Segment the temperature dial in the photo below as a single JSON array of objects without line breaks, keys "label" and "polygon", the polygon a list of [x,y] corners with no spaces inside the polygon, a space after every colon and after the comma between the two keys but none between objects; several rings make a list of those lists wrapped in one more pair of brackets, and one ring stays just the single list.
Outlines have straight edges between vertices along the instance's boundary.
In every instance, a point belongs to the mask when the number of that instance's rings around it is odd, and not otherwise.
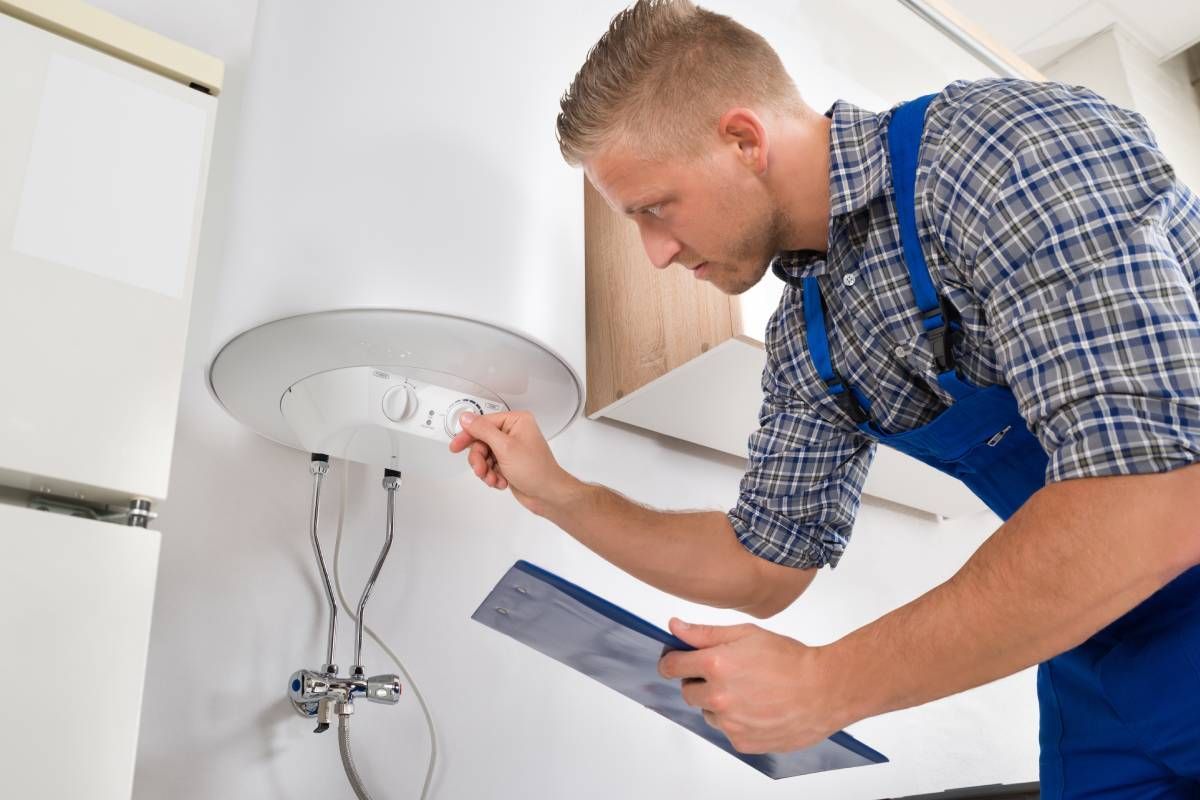
[{"label": "temperature dial", "polygon": [[447,411],[445,419],[445,430],[450,437],[454,437],[462,430],[460,420],[462,414],[468,412],[478,415],[482,415],[482,410],[477,402],[467,399],[461,399],[453,403]]},{"label": "temperature dial", "polygon": [[391,387],[382,397],[382,409],[385,416],[394,422],[399,422],[411,416],[418,406],[418,402],[413,387],[407,384]]}]

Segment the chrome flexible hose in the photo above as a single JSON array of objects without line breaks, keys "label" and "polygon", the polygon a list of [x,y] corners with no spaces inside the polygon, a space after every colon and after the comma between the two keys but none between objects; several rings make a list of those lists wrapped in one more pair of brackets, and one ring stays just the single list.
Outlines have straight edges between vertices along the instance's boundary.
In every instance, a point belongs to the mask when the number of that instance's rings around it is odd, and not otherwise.
[{"label": "chrome flexible hose", "polygon": [[351,752],[349,729],[349,714],[341,714],[339,718],[339,747],[345,772],[354,792],[359,800],[371,800],[371,796],[365,788],[354,764]]},{"label": "chrome flexible hose", "polygon": [[[329,620],[326,656],[324,670],[336,673],[334,662],[334,649],[337,621],[337,606],[317,534],[321,489],[323,479],[328,469],[327,457],[314,454],[310,463],[310,470],[314,478],[310,520],[310,539],[329,607]],[[325,457],[325,461],[318,460]]]}]

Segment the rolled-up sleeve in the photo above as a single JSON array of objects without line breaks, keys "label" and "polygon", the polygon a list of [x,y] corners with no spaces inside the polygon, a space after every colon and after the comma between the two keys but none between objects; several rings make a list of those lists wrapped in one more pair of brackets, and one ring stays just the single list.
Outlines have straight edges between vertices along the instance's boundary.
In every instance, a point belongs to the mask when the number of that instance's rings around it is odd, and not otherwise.
[{"label": "rolled-up sleeve", "polygon": [[761,380],[764,396],[758,419],[760,427],[748,437],[749,466],[740,483],[739,499],[727,515],[740,541],[751,553],[776,563],[797,568],[836,566],[847,546],[860,503],[861,491],[874,451],[874,442],[856,430],[832,425],[788,389],[786,378],[787,361],[803,354],[780,354],[778,340],[786,325],[773,318],[767,338],[768,361]]},{"label": "rolled-up sleeve", "polygon": [[1200,284],[1200,203],[1177,179],[1141,118],[1095,99],[1095,103],[1029,110],[1028,124],[997,131],[993,146],[1006,151],[1012,167],[996,188],[973,270],[1000,364],[1025,418],[1049,456],[1046,482],[1107,475],[1163,472],[1200,460],[1200,315],[1196,297]]}]

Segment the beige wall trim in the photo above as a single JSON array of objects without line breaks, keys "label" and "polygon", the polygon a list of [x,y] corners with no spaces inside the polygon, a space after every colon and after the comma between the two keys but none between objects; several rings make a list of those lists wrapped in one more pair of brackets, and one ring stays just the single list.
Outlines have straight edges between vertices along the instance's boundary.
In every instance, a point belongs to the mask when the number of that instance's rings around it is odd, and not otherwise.
[{"label": "beige wall trim", "polygon": [[0,0],[0,12],[187,85],[194,85],[215,96],[220,93],[223,81],[224,65],[220,60],[90,6],[80,0]]},{"label": "beige wall trim", "polygon": [[1048,81],[1047,77],[1019,56],[1000,44],[979,27],[953,8],[944,0],[898,0],[904,5],[938,29],[976,57],[1003,75],[1037,81]]}]

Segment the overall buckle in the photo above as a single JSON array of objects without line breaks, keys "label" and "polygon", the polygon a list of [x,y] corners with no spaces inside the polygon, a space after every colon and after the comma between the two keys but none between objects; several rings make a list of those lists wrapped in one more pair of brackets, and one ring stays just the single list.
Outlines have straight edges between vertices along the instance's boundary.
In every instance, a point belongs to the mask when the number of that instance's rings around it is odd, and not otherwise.
[{"label": "overall buckle", "polygon": [[[840,376],[835,374],[835,378],[825,381],[827,387],[836,404],[853,420],[855,424],[860,424],[869,420],[869,416],[855,397],[849,386]],[[838,387],[842,391],[834,391]]]},{"label": "overall buckle", "polygon": [[942,321],[941,325],[925,332],[928,337],[940,372],[952,371],[955,367],[953,351],[953,334],[959,330],[958,322],[961,318],[956,308],[948,302],[944,295],[939,295],[939,307],[922,313],[922,322],[941,316]]}]

